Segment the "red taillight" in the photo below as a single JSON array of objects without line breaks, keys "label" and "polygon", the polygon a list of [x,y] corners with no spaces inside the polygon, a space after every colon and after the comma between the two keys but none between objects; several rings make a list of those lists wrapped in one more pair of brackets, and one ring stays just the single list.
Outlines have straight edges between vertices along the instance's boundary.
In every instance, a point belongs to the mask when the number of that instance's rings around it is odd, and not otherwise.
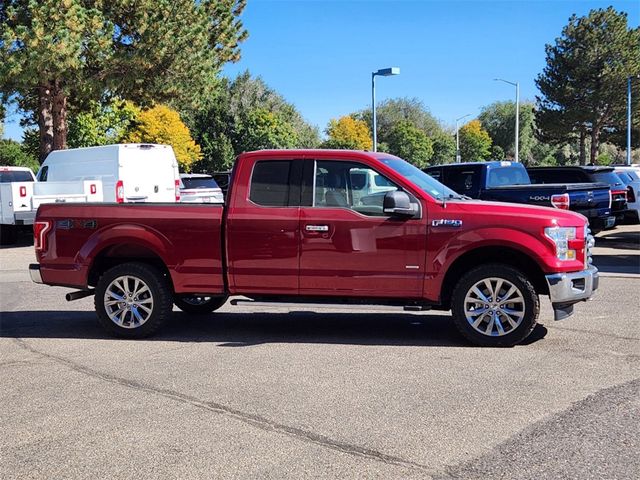
[{"label": "red taillight", "polygon": [[27,195],[27,193],[26,186],[20,186],[19,191],[20,198],[21,197],[26,197]]},{"label": "red taillight", "polygon": [[51,228],[51,221],[37,221],[33,223],[34,241],[34,246],[36,251],[45,250],[47,245],[46,244],[46,235]]},{"label": "red taillight", "polygon": [[97,188],[95,184],[91,184],[90,187],[90,193],[92,194],[96,194],[97,192]]},{"label": "red taillight", "polygon": [[119,203],[124,203],[124,189],[123,182],[122,180],[118,180],[116,184],[116,202]]},{"label": "red taillight", "polygon": [[180,201],[180,182],[177,178],[175,181],[175,201],[178,202]]},{"label": "red taillight", "polygon": [[568,210],[570,206],[570,197],[568,193],[563,194],[551,195],[551,203],[555,208]]},{"label": "red taillight", "polygon": [[621,196],[624,200],[627,200],[627,190],[612,190],[612,195],[617,195]]}]

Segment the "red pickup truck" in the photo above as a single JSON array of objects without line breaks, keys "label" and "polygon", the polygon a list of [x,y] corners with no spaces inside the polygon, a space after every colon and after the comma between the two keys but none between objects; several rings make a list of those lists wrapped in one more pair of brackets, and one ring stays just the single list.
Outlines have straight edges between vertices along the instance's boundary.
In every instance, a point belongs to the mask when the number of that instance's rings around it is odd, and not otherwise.
[{"label": "red pickup truck", "polygon": [[174,304],[188,313],[209,313],[223,305],[229,296],[242,295],[256,302],[343,303],[398,305],[410,310],[428,309],[451,310],[456,327],[472,343],[489,346],[509,346],[523,341],[535,327],[539,313],[539,295],[549,295],[557,320],[572,315],[574,303],[589,299],[598,286],[598,270],[591,265],[590,248],[594,244],[582,215],[556,209],[472,200],[461,196],[403,160],[387,154],[337,150],[277,150],[245,153],[237,158],[225,206],[209,204],[121,204],[41,205],[34,226],[37,263],[29,267],[34,282],[81,289],[66,296],[70,300],[95,294],[95,307],[100,323],[115,335],[136,338],[153,334],[167,319]]}]

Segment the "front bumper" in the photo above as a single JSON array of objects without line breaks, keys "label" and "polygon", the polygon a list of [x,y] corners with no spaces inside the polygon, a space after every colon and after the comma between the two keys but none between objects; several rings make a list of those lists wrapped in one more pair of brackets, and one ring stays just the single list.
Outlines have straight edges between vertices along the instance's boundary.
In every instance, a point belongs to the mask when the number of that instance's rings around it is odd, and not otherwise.
[{"label": "front bumper", "polygon": [[30,264],[29,267],[29,272],[31,279],[34,283],[42,284],[44,283],[41,276],[40,269],[40,265],[38,264]]},{"label": "front bumper", "polygon": [[598,288],[599,280],[598,270],[595,266],[591,266],[587,269],[579,272],[562,273],[546,275],[546,278],[549,289],[549,296],[554,309],[555,320],[559,320],[569,317],[573,312],[573,305],[578,302],[588,300]]}]

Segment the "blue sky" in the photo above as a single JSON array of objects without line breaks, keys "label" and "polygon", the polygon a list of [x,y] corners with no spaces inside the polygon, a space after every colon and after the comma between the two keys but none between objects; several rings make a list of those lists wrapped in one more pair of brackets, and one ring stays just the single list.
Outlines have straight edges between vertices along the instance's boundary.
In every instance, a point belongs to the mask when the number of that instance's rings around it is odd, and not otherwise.
[{"label": "blue sky", "polygon": [[[242,60],[224,68],[224,74],[233,77],[245,70],[262,77],[265,82],[294,104],[306,119],[324,130],[329,120],[371,106],[371,71],[397,65],[401,70],[400,76],[379,78],[376,82],[377,99],[400,97],[417,97],[445,124],[453,125],[455,118],[467,114],[477,115],[482,107],[495,101],[514,99],[515,87],[491,79],[498,77],[521,82],[521,100],[534,100],[537,91],[533,80],[545,65],[545,43],[553,43],[572,14],[585,15],[593,8],[604,8],[610,5],[629,14],[629,24],[633,27],[640,25],[640,1],[518,1],[432,1],[428,0],[404,1],[379,0],[343,1],[300,0],[250,0],[241,18],[249,32],[249,39],[242,44]],[[5,124],[5,136],[20,139],[20,132],[15,115]]]}]

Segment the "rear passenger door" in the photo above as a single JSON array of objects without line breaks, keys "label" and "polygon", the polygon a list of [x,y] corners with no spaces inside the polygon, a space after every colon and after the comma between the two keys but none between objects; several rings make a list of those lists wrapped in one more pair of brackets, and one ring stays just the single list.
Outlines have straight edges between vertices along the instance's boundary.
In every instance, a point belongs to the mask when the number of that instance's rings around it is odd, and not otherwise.
[{"label": "rear passenger door", "polygon": [[304,160],[293,160],[266,159],[258,161],[254,164],[246,199],[231,207],[227,216],[227,247],[230,284],[232,292],[292,295],[298,294],[299,246],[300,242],[299,225],[300,187]]}]

